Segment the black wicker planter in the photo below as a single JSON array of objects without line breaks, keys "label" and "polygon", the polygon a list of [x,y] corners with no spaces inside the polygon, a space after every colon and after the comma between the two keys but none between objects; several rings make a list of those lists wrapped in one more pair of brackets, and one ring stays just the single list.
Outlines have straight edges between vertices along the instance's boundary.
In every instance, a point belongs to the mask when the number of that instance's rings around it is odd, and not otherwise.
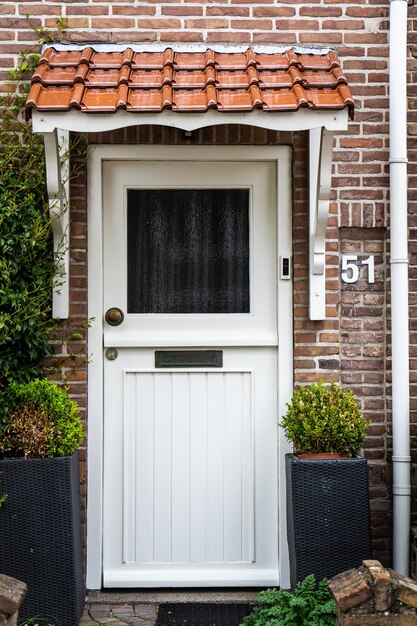
[{"label": "black wicker planter", "polygon": [[58,624],[62,626],[74,626],[78,624],[84,608],[85,593],[82,556],[78,453],[68,457],[41,459],[0,459],[0,493],[8,493],[7,499],[0,509],[0,572],[26,582],[28,586],[27,596],[20,609],[19,619],[27,619],[37,615],[36,624]]},{"label": "black wicker planter", "polygon": [[287,532],[289,551],[291,587],[295,587],[297,583],[313,572],[318,580],[324,577],[330,578],[338,573],[360,565],[363,559],[371,558],[371,544],[367,461],[360,457],[336,460],[302,460],[292,454],[286,454],[287,511]]}]

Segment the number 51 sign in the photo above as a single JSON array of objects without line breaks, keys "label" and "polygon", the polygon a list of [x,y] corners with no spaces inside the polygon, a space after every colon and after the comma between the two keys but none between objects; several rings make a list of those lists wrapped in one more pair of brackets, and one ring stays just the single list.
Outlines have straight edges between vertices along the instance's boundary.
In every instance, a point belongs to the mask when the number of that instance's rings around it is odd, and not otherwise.
[{"label": "number 51 sign", "polygon": [[348,283],[356,283],[359,278],[359,265],[365,266],[367,269],[367,283],[375,283],[374,266],[374,256],[372,255],[358,262],[358,256],[352,254],[350,255],[342,255],[341,262],[341,270],[342,268],[341,277],[343,282]]}]

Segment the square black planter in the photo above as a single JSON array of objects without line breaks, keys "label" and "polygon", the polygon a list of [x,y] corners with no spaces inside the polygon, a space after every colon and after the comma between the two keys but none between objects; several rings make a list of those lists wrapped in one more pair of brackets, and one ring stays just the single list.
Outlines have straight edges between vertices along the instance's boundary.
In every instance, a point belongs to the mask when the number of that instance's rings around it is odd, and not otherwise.
[{"label": "square black planter", "polygon": [[333,460],[303,460],[292,454],[286,454],[287,515],[287,534],[289,551],[291,588],[294,588],[298,582],[313,573],[317,580],[328,578],[353,567],[358,567],[364,559],[372,558],[367,460],[361,457]]},{"label": "square black planter", "polygon": [[7,493],[7,498],[0,510],[0,572],[23,581],[28,584],[28,592],[19,612],[19,619],[28,619],[37,615],[36,624],[58,624],[62,626],[74,626],[78,624],[83,611],[85,599],[82,553],[78,453],[66,457],[39,459],[0,459],[0,494]]}]

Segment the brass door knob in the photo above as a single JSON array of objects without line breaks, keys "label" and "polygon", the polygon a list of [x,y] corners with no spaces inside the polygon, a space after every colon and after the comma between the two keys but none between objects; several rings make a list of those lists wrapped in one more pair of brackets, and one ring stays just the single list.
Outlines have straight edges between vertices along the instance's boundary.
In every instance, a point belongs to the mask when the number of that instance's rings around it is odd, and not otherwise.
[{"label": "brass door knob", "polygon": [[124,314],[122,310],[116,307],[111,307],[113,308],[108,309],[106,313],[105,314],[105,319],[108,324],[112,326],[117,326],[121,324],[123,322],[124,318]]}]

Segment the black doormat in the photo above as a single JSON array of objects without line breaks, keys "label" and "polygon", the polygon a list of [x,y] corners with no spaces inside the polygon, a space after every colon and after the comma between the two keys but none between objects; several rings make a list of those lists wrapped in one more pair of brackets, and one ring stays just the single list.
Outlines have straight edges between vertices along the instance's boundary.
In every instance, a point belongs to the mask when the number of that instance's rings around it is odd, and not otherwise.
[{"label": "black doormat", "polygon": [[159,605],[156,626],[239,626],[245,616],[252,612],[253,605],[247,603],[231,604],[209,603],[165,603]]}]

